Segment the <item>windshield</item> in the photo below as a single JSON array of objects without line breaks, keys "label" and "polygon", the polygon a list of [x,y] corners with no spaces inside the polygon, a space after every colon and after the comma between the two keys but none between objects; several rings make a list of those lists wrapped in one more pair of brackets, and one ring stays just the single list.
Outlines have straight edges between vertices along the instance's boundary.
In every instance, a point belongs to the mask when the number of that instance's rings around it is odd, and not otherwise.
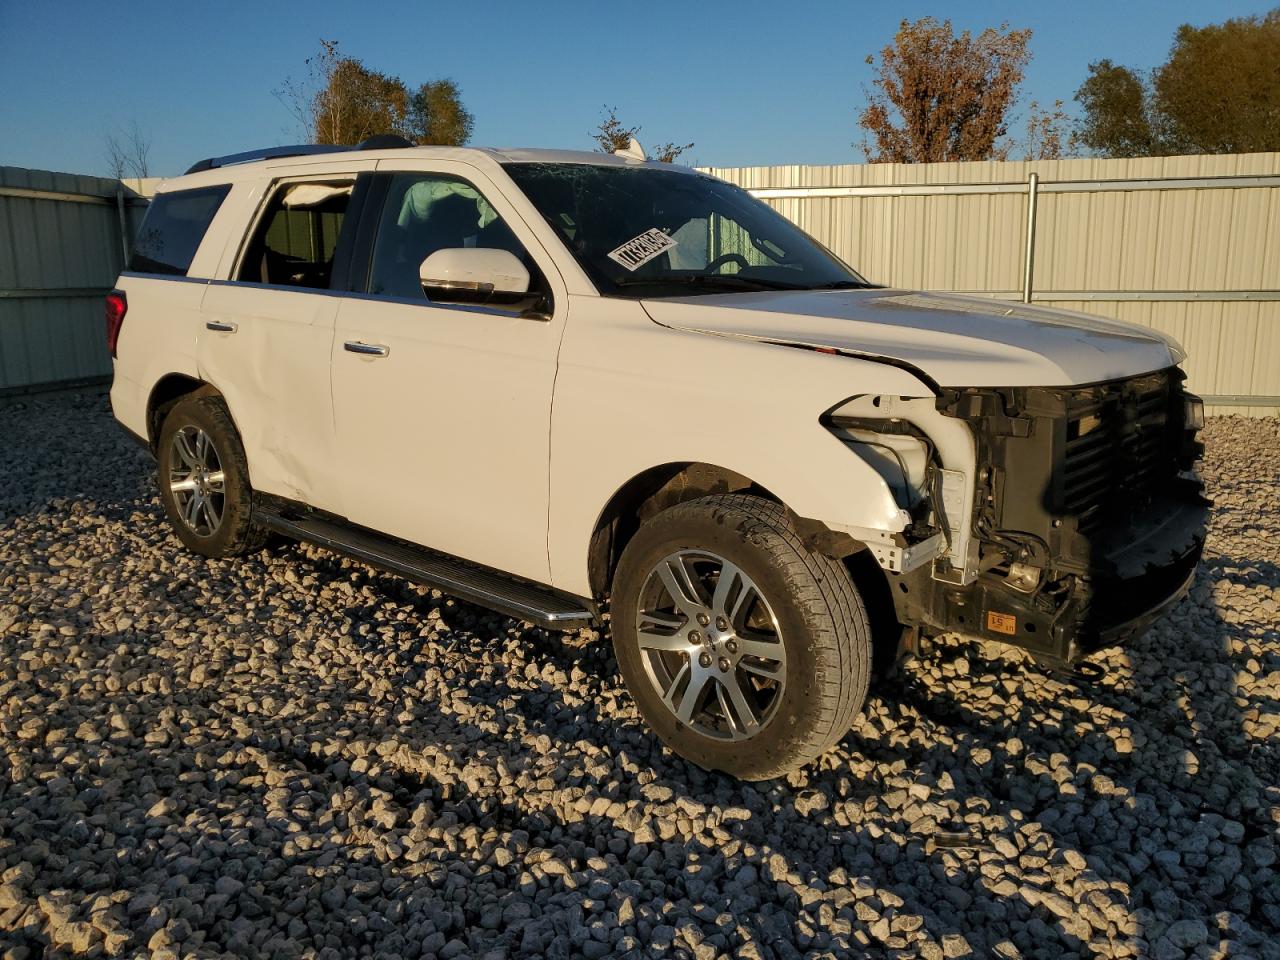
[{"label": "windshield", "polygon": [[829,289],[869,286],[863,279],[782,216],[740,188],[708,176],[636,166],[612,166],[572,163],[522,163],[507,163],[504,168],[568,246],[603,295],[647,298],[745,290]]}]

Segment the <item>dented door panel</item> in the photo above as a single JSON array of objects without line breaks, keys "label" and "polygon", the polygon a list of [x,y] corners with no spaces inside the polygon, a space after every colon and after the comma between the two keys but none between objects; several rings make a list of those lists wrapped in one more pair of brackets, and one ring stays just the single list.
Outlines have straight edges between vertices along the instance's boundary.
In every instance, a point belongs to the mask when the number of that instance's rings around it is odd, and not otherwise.
[{"label": "dented door panel", "polygon": [[342,512],[333,466],[336,456],[329,374],[334,322],[341,298],[328,293],[251,284],[216,282],[209,285],[203,304],[203,323],[198,331],[196,353],[199,376],[222,391],[243,440],[254,488],[336,512]]}]

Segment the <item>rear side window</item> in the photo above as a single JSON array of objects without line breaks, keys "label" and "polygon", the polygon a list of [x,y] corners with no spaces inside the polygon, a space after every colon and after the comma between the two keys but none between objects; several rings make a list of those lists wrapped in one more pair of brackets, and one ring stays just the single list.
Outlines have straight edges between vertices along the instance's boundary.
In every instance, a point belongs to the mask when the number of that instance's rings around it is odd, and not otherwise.
[{"label": "rear side window", "polygon": [[352,193],[353,183],[349,181],[289,183],[278,189],[268,203],[253,239],[246,250],[236,279],[246,282],[324,289],[329,288],[336,249]]},{"label": "rear side window", "polygon": [[127,269],[137,272],[185,276],[211,221],[231,188],[229,184],[194,189],[161,193],[152,200],[134,245]]}]

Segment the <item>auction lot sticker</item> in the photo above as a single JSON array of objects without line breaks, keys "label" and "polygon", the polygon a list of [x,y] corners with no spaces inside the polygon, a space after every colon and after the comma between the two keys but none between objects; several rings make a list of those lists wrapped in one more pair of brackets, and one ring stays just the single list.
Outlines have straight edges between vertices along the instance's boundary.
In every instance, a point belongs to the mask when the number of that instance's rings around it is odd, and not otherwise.
[{"label": "auction lot sticker", "polygon": [[634,271],[641,266],[677,245],[677,241],[658,228],[653,228],[625,243],[606,255],[630,271]]}]

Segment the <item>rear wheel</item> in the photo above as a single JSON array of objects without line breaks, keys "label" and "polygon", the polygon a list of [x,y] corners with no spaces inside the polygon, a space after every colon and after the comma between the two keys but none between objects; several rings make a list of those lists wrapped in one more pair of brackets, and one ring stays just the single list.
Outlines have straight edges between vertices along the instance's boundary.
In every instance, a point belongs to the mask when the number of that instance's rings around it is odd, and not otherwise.
[{"label": "rear wheel", "polygon": [[246,458],[236,428],[221,397],[210,395],[182,399],[167,413],[160,432],[157,455],[159,487],[166,515],[176,535],[188,548],[210,557],[237,556],[263,546],[267,532],[252,522],[252,498]]},{"label": "rear wheel", "polygon": [[613,640],[622,676],[651,728],[676,752],[701,766],[752,780],[779,776],[818,757],[847,732],[866,695],[871,655],[870,630],[863,603],[848,573],[838,562],[807,550],[781,506],[754,496],[728,495],[703,498],[675,506],[644,523],[622,555],[614,581],[612,612]]}]

